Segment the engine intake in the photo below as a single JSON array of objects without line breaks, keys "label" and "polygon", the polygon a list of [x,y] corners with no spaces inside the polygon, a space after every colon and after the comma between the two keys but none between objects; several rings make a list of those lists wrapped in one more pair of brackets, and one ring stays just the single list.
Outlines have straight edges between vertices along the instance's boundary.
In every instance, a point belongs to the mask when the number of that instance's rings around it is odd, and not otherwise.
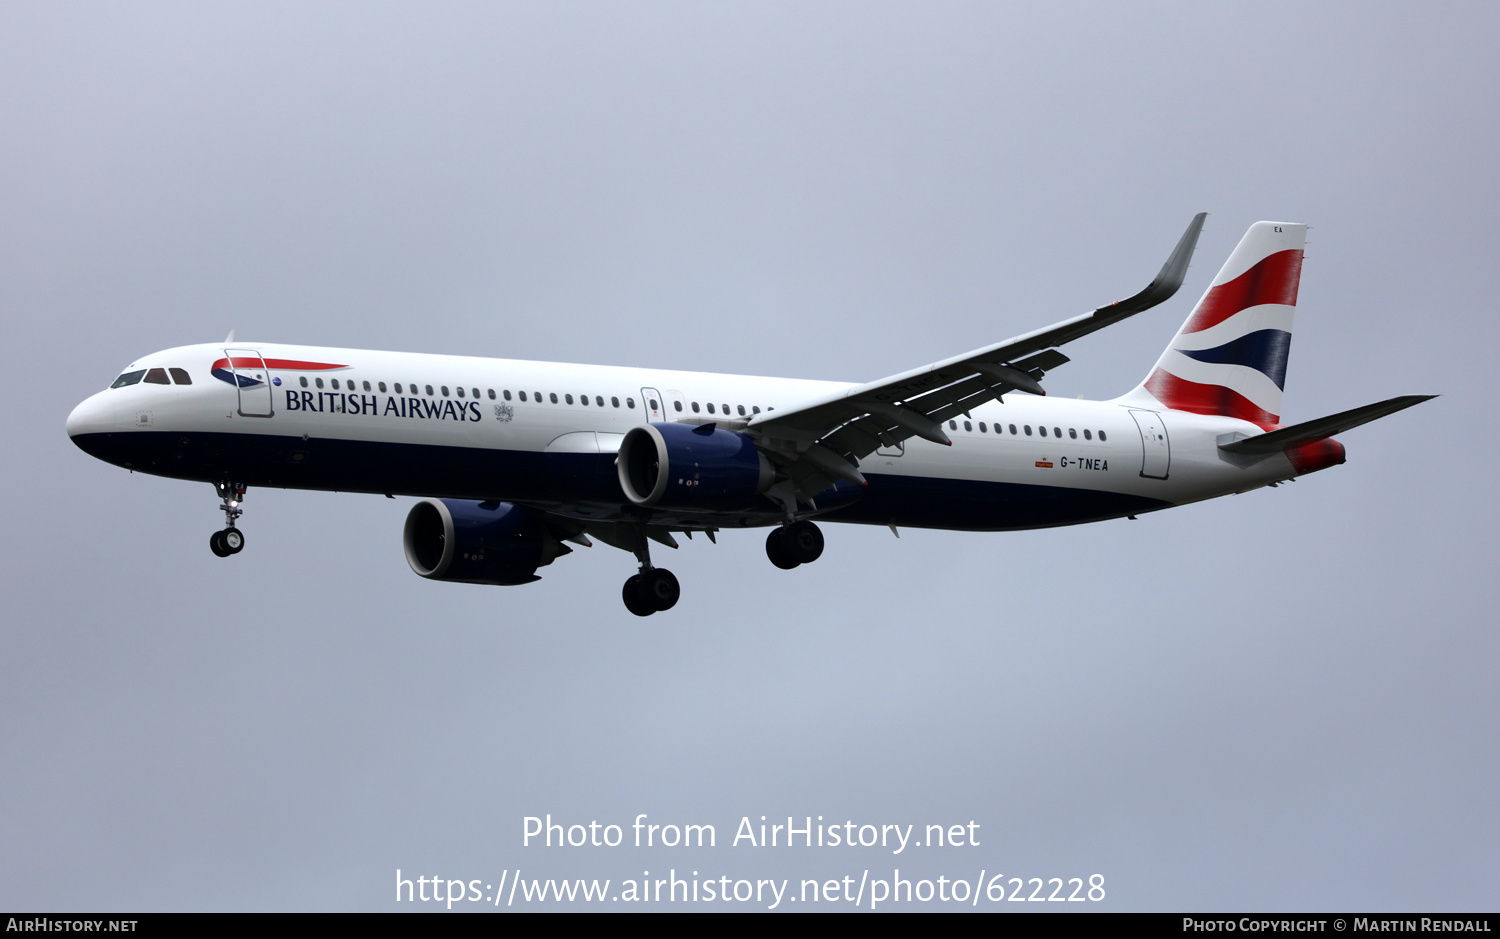
[{"label": "engine intake", "polygon": [[773,484],[776,475],[769,461],[748,436],[718,428],[712,424],[654,423],[631,429],[622,440],[617,463],[620,484],[627,497],[636,505],[690,508],[734,508],[750,504]]},{"label": "engine intake", "polygon": [[414,505],[406,518],[403,535],[406,558],[413,571],[424,578],[452,582],[500,585],[516,585],[537,581],[536,569],[571,551],[546,528],[532,511],[507,503],[425,499]]}]

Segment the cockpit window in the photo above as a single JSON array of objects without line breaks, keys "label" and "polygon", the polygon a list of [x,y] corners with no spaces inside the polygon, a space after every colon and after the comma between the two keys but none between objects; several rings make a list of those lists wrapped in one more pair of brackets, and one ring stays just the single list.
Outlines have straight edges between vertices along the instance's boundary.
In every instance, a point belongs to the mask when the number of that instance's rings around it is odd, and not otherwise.
[{"label": "cockpit window", "polygon": [[171,384],[165,369],[166,368],[154,368],[149,370],[144,379],[145,383],[162,384]]},{"label": "cockpit window", "polygon": [[116,379],[110,387],[117,388],[138,383],[146,373],[145,369],[124,373]]},{"label": "cockpit window", "polygon": [[177,385],[191,385],[192,381],[188,373],[185,369],[173,367],[168,369],[169,373]]}]

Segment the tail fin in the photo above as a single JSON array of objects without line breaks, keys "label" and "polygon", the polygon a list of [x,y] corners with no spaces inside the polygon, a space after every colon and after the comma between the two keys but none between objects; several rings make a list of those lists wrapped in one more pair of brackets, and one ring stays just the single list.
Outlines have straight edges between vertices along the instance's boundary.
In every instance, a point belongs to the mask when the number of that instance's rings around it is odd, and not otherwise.
[{"label": "tail fin", "polygon": [[1268,430],[1279,422],[1307,225],[1264,221],[1251,226],[1147,378],[1125,398],[1149,398],[1169,409],[1246,419]]}]

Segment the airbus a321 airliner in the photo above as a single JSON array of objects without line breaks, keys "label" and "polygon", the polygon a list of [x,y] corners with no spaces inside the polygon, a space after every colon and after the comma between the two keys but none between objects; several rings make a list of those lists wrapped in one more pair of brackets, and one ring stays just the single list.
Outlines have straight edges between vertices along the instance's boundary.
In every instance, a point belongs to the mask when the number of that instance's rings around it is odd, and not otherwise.
[{"label": "airbus a321 airliner", "polygon": [[676,577],[651,563],[651,542],[676,548],[674,534],[768,527],[766,554],[782,570],[816,561],[824,547],[819,521],[963,530],[1010,531],[1120,518],[1265,486],[1344,463],[1345,448],[1331,436],[1432,397],[1403,396],[1288,427],[1279,422],[1306,230],[1303,224],[1259,222],[1251,226],[1146,379],[1122,397],[1102,402],[1045,398],[1042,377],[1069,360],[1057,347],[1168,300],[1180,288],[1206,215],[1195,217],[1154,281],[1138,294],[1052,326],[883,379],[863,384],[241,342],[184,346],[145,356],[72,411],[66,429],[80,449],[122,468],[214,484],[227,522],[209,543],[220,558],[238,554],[246,542],[237,522],[249,486],[421,496],[406,518],[403,539],[408,564],[423,578],[512,586],[538,580],[536,571],[593,538],[635,554],[640,569],[623,586],[624,605],[640,617],[670,609],[680,597]]}]

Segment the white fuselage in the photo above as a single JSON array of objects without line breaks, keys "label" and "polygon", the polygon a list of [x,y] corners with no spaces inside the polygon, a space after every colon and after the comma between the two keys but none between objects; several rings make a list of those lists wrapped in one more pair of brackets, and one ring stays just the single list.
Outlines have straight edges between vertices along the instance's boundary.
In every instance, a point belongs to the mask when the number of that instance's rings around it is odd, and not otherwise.
[{"label": "white fuselage", "polygon": [[[622,494],[610,491],[601,468],[573,491],[548,468],[581,457],[605,467],[626,431],[649,422],[715,422],[732,431],[751,418],[851,387],[845,383],[664,370],[253,343],[180,347],[142,357],[125,370],[185,369],[192,384],[137,382],[96,393],[73,410],[67,431],[86,451],[132,469],[209,481],[231,477],[246,484],[517,501],[583,517],[608,518],[611,506],[628,509]],[[1258,487],[1297,474],[1283,454],[1251,462],[1227,459],[1217,448],[1223,434],[1260,434],[1261,427],[1231,418],[1013,393],[944,425],[952,447],[912,438],[860,461],[870,487],[855,502],[840,502],[828,519],[950,528],[1027,528],[1127,515]],[[987,512],[983,485],[1002,485],[1017,512]],[[764,514],[738,512],[739,524],[772,524],[778,512],[768,505]],[[227,359],[243,364],[246,350],[267,364],[210,370]],[[1055,505],[1055,509],[1024,507],[1028,494]],[[694,520],[675,516],[661,523],[690,527]]]}]

